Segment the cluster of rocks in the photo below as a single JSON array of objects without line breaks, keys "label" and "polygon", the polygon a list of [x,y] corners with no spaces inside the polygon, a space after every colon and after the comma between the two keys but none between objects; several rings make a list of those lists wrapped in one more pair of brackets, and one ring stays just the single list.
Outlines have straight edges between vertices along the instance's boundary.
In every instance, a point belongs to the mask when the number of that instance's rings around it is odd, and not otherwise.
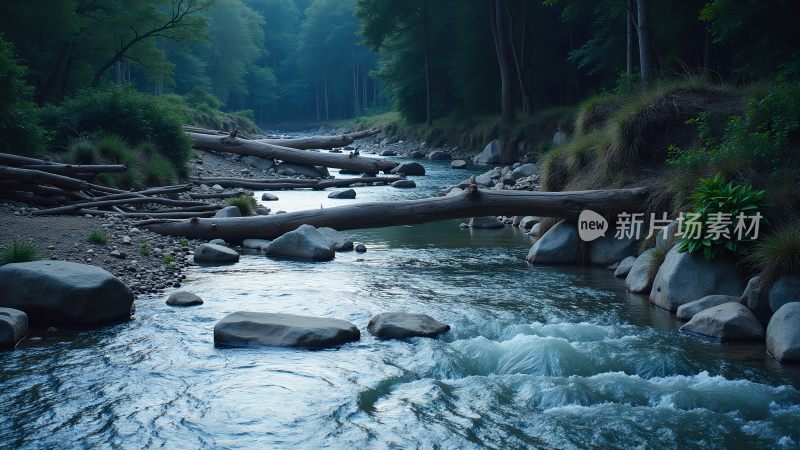
[{"label": "cluster of rocks", "polygon": [[[346,320],[288,314],[240,311],[227,315],[214,326],[214,342],[217,347],[249,347],[264,346],[318,348],[328,348],[359,340],[362,334],[356,325]],[[440,322],[427,315],[401,312],[390,312],[376,315],[368,323],[367,330],[379,339],[406,339],[414,337],[434,338],[449,330],[450,326]]]},{"label": "cluster of rocks", "polygon": [[538,167],[532,163],[516,163],[512,165],[501,167],[496,167],[480,175],[466,179],[455,185],[448,186],[439,193],[444,196],[461,192],[474,182],[479,187],[485,189],[510,190],[536,190],[540,189]]},{"label": "cluster of rocks", "polygon": [[676,313],[677,318],[688,322],[681,327],[682,331],[725,341],[753,341],[766,340],[767,351],[780,361],[800,361],[800,276],[793,275],[783,276],[767,286],[759,275],[749,280],[746,289],[739,276],[733,261],[719,257],[710,262],[701,255],[680,252],[674,243],[677,226],[676,222],[658,232],[654,246],[637,255],[641,243],[634,239],[616,239],[614,230],[608,231],[606,235],[588,243],[581,242],[575,225],[562,220],[537,238],[526,259],[532,264],[575,264],[588,250],[589,262],[614,270],[614,276],[624,278],[626,288],[633,293],[648,295],[650,302],[661,309]]},{"label": "cluster of rocks", "polygon": [[[363,243],[354,243],[350,238],[334,229],[326,227],[316,228],[310,225],[302,225],[295,230],[288,232],[273,240],[255,239],[246,239],[242,241],[241,248],[265,254],[269,256],[295,258],[317,261],[328,261],[334,259],[336,252],[355,251],[359,253],[366,252],[367,248]],[[219,239],[214,240],[198,245],[193,254],[195,263],[207,265],[222,264],[231,264],[239,261],[240,255],[233,247],[223,240]]]}]

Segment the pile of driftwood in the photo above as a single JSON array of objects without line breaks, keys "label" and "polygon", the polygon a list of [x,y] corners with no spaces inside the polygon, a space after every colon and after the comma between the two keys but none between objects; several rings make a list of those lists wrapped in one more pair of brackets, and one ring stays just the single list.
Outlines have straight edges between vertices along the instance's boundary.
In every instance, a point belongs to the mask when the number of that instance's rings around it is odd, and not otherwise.
[{"label": "pile of driftwood", "polygon": [[[57,163],[15,155],[0,153],[0,198],[44,207],[33,212],[34,215],[67,214],[117,215],[133,218],[167,218],[172,219],[213,216],[220,206],[194,200],[181,200],[174,198],[177,194],[188,191],[192,188],[191,184],[160,187],[139,191],[128,191],[100,185],[92,182],[93,178],[100,173],[124,172],[128,169],[123,165],[77,165]],[[229,193],[225,196],[235,196],[237,193]]]}]

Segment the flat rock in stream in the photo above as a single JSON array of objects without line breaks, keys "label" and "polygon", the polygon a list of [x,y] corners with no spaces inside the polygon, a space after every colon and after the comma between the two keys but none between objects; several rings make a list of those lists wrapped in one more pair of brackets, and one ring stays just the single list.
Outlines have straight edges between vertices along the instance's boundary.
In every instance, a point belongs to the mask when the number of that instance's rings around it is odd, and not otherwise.
[{"label": "flat rock in stream", "polygon": [[475,229],[495,229],[504,228],[504,223],[498,220],[496,216],[483,216],[479,217],[473,217],[470,219],[469,226]]},{"label": "flat rock in stream", "polygon": [[245,248],[260,251],[266,251],[267,247],[273,242],[269,240],[259,239],[244,239],[241,245]]},{"label": "flat rock in stream", "polygon": [[214,326],[214,339],[215,345],[223,347],[243,347],[266,346],[289,347],[324,348],[333,347],[360,339],[360,332],[355,325],[345,320],[276,313],[250,312],[234,312],[221,320]]},{"label": "flat rock in stream", "polygon": [[410,180],[399,180],[392,183],[391,184],[392,187],[399,188],[414,188],[416,187],[416,183],[414,181]]},{"label": "flat rock in stream", "polygon": [[328,194],[328,198],[335,199],[356,199],[356,191],[353,189],[347,189],[341,190],[333,191]]},{"label": "flat rock in stream", "polygon": [[406,162],[397,166],[393,169],[391,171],[392,174],[404,174],[408,176],[422,176],[426,174],[425,169],[420,163],[416,162]]},{"label": "flat rock in stream", "polygon": [[763,340],[765,335],[764,329],[756,317],[747,307],[736,302],[727,302],[699,312],[693,316],[691,320],[682,326],[680,330],[722,340]]},{"label": "flat rock in stream", "polygon": [[166,304],[172,306],[192,306],[199,305],[203,304],[203,300],[200,297],[193,293],[185,291],[176,291],[169,295],[166,301]]},{"label": "flat rock in stream", "polygon": [[404,339],[414,337],[435,337],[450,330],[450,326],[440,322],[429,316],[424,314],[419,314],[399,312],[388,312],[375,315],[369,322],[367,327],[369,332],[380,339]]},{"label": "flat rock in stream", "polygon": [[197,247],[194,254],[194,260],[196,263],[215,264],[222,264],[235,263],[239,261],[239,254],[234,250],[222,245],[210,244],[202,244]]},{"label": "flat rock in stream", "polygon": [[354,242],[344,234],[332,228],[326,227],[321,227],[316,229],[333,247],[335,251],[352,251],[354,248]]}]

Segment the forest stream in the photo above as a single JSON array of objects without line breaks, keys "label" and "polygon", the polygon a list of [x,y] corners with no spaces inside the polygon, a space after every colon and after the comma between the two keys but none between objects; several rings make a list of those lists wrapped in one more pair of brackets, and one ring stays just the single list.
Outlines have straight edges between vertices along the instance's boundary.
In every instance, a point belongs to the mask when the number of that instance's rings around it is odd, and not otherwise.
[{"label": "forest stream", "polygon": [[[182,289],[200,294],[206,304],[191,309],[165,306],[163,295],[137,298],[135,320],[96,330],[42,334],[19,345],[22,351],[0,353],[0,412],[0,447],[160,447],[181,448],[350,447],[491,448],[727,447],[732,448],[796,448],[800,442],[800,367],[774,362],[760,344],[722,345],[678,332],[681,321],[649,304],[646,297],[627,293],[622,281],[603,268],[530,266],[523,260],[532,242],[515,226],[497,230],[460,229],[458,220],[421,225],[353,231],[346,234],[369,247],[367,253],[340,252],[332,262],[313,263],[248,254],[236,266],[190,267]],[[270,348],[215,349],[212,327],[225,315],[240,310],[289,313],[345,319],[362,329],[361,340],[329,350]],[[292,211],[366,201],[411,199],[436,195],[441,187],[465,179],[467,173],[449,168],[449,162],[428,161],[426,177],[413,177],[419,187],[409,190],[380,186],[359,188],[357,200],[329,200],[325,191],[279,191],[280,200],[267,205],[274,210]],[[379,341],[365,330],[371,316],[388,311],[421,312],[452,326],[441,338]],[[477,175],[486,167],[467,170]]]}]

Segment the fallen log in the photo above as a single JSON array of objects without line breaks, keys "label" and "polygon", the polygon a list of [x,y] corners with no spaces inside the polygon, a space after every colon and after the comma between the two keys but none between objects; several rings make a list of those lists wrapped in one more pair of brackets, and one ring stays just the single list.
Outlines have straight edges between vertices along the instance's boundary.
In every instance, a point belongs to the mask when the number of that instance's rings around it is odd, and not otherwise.
[{"label": "fallen log", "polygon": [[[278,180],[265,182],[242,179],[229,178],[225,179],[221,178],[215,179],[214,184],[218,184],[223,187],[234,188],[242,188],[254,190],[279,190],[302,189],[309,189],[320,190],[328,188],[345,187],[360,183],[373,183],[378,182],[391,183],[405,178],[399,177],[390,177],[368,177],[344,179],[325,180],[311,179],[307,180],[293,179]],[[190,180],[199,184],[210,183],[203,178]]]},{"label": "fallen log", "polygon": [[49,215],[69,213],[73,213],[78,210],[89,208],[94,208],[112,206],[139,204],[158,204],[174,206],[206,206],[209,204],[195,201],[178,200],[174,200],[157,197],[147,196],[137,197],[107,200],[93,201],[82,202],[59,207],[35,211],[33,215]]},{"label": "fallen log", "polygon": [[315,149],[329,149],[343,147],[351,144],[356,140],[376,135],[380,133],[380,129],[374,129],[338,135],[324,136],[313,136],[300,138],[278,139],[258,139],[259,142],[302,150]]},{"label": "fallen log", "polygon": [[92,175],[102,173],[117,173],[127,171],[127,166],[123,165],[80,165],[58,164],[31,164],[18,166],[24,169],[38,170],[46,172],[72,176],[83,175]]},{"label": "fallen log", "polygon": [[317,152],[309,152],[270,144],[258,141],[241,139],[235,137],[210,135],[188,132],[195,147],[200,149],[273,159],[278,159],[285,162],[315,166],[321,166],[352,170],[364,173],[376,174],[382,171],[388,172],[398,164],[396,162],[384,159],[355,156]]},{"label": "fallen log", "polygon": [[107,211],[92,209],[82,209],[78,211],[80,214],[103,215],[114,215],[127,218],[164,219],[190,219],[194,217],[210,217],[217,213],[216,211],[196,212],[135,212],[137,213],[127,212]]},{"label": "fallen log", "polygon": [[79,179],[37,170],[16,168],[17,167],[0,167],[0,179],[14,180],[37,184],[48,184],[54,186],[75,190],[86,190],[90,189],[102,192],[115,193],[125,193],[126,191],[93,184]]},{"label": "fallen log", "polygon": [[631,188],[587,191],[554,192],[490,191],[471,189],[460,195],[394,202],[377,202],[356,204],[338,207],[308,210],[276,215],[235,218],[218,218],[166,223],[156,223],[146,226],[150,230],[161,234],[203,239],[219,238],[234,241],[250,238],[273,239],[304,224],[341,230],[395,226],[477,216],[496,215],[532,215],[570,219],[576,219],[582,210],[588,209],[607,214],[622,212],[638,212],[643,210],[648,192],[647,188]]},{"label": "fallen log", "polygon": [[228,198],[237,197],[242,195],[247,191],[243,190],[237,190],[232,192],[214,193],[188,193],[189,197],[193,199],[211,199]]}]

